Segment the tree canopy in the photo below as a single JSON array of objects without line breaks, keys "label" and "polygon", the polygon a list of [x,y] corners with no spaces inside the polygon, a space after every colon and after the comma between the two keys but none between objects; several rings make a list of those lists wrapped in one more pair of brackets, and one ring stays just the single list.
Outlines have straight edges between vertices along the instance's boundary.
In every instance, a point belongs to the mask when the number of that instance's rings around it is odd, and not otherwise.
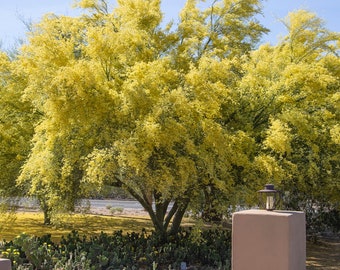
[{"label": "tree canopy", "polygon": [[[178,23],[164,24],[159,0],[132,0],[118,1],[118,6],[111,10],[107,1],[81,0],[76,4],[84,10],[84,15],[77,17],[46,15],[42,21],[33,27],[28,43],[22,47],[16,59],[12,62],[14,74],[21,74],[23,81],[13,79],[16,89],[23,89],[14,100],[23,100],[39,113],[39,120],[35,126],[30,155],[26,159],[17,183],[28,188],[31,194],[38,197],[49,221],[50,210],[62,208],[72,210],[78,199],[85,196],[93,189],[108,184],[122,187],[141,203],[149,214],[157,231],[163,234],[177,231],[185,213],[189,208],[198,211],[209,221],[226,212],[231,206],[253,204],[256,191],[266,182],[272,182],[290,193],[291,200],[301,193],[315,201],[328,201],[335,207],[339,207],[339,81],[339,34],[328,31],[316,15],[305,11],[290,13],[284,22],[289,34],[274,46],[266,44],[257,47],[262,34],[268,31],[255,18],[261,11],[261,2],[257,0],[235,0],[213,1],[206,10],[199,9],[195,0],[188,0],[179,15]],[[30,119],[21,119],[22,123],[30,123]],[[326,188],[320,191],[320,185]]]},{"label": "tree canopy", "polygon": [[7,197],[22,194],[21,190],[16,187],[15,182],[20,173],[20,169],[29,154],[31,144],[30,141],[33,135],[33,124],[36,118],[36,114],[34,113],[30,102],[24,101],[22,98],[24,88],[26,84],[25,77],[14,72],[13,64],[10,59],[6,54],[1,52],[0,55],[0,116],[1,114],[0,123],[0,166],[1,170],[0,183],[0,196],[4,196]]}]

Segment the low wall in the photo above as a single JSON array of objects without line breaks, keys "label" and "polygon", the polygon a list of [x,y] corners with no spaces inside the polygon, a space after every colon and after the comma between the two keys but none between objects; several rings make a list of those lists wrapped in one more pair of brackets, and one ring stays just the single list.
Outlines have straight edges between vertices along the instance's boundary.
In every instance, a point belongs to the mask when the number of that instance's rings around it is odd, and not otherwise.
[{"label": "low wall", "polygon": [[0,259],[0,270],[11,270],[11,261],[8,259]]},{"label": "low wall", "polygon": [[232,270],[306,270],[306,241],[305,218],[305,214],[302,212],[254,210],[247,210],[234,213],[232,227]]}]

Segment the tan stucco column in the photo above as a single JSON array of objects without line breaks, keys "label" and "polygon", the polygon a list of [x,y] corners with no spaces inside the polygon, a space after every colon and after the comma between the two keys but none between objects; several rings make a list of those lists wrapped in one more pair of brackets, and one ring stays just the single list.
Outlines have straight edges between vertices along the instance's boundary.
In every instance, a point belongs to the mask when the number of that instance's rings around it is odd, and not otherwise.
[{"label": "tan stucco column", "polygon": [[0,270],[11,270],[11,261],[8,259],[0,259]]},{"label": "tan stucco column", "polygon": [[254,210],[247,210],[234,213],[232,227],[232,270],[306,270],[306,239],[305,214],[302,212]]}]

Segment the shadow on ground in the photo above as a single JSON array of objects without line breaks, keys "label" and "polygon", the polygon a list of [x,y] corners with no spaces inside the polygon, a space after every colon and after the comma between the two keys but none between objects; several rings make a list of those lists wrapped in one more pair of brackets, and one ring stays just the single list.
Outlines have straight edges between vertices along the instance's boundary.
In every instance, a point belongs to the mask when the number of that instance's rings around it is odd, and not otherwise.
[{"label": "shadow on ground", "polygon": [[329,239],[323,239],[315,243],[307,243],[307,270],[340,270],[340,239],[335,240]]}]

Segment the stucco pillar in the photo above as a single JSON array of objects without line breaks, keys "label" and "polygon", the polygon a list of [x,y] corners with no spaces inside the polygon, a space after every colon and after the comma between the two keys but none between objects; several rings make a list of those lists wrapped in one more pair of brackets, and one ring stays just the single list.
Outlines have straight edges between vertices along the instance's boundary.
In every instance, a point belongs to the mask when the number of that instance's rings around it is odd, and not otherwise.
[{"label": "stucco pillar", "polygon": [[306,270],[306,241],[305,214],[302,212],[254,210],[247,210],[234,213],[232,227],[232,270]]},{"label": "stucco pillar", "polygon": [[0,270],[11,270],[11,261],[8,259],[0,259]]}]

